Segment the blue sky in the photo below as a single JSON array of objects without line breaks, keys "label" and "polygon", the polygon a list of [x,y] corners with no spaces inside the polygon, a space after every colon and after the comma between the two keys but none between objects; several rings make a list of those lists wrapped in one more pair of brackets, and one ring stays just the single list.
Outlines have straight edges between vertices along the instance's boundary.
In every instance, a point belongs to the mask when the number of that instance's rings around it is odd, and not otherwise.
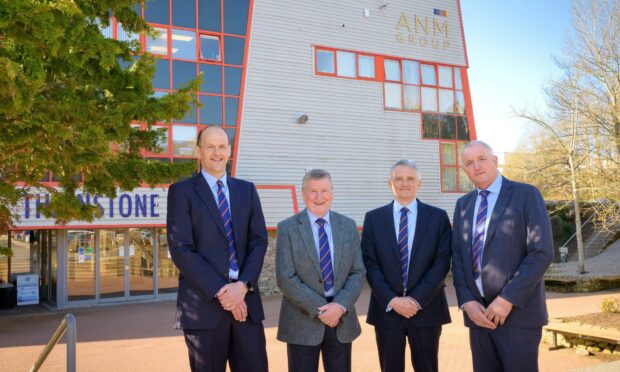
[{"label": "blue sky", "polygon": [[544,98],[542,92],[542,85],[553,77],[561,76],[561,72],[555,65],[551,56],[561,57],[566,38],[571,29],[571,14],[572,0],[537,0],[503,1],[460,0],[469,64],[468,72],[478,138],[487,142],[498,152],[513,151],[531,124],[524,120],[515,117],[511,108],[536,107],[544,110]]}]

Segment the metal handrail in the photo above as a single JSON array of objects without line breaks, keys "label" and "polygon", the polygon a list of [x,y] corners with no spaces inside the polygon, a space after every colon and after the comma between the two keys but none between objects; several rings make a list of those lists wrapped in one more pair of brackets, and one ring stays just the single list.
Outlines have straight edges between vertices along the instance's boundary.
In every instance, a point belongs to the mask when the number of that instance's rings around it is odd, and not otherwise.
[{"label": "metal handrail", "polygon": [[[577,234],[577,232],[575,232],[565,243],[560,246],[567,246],[569,242],[575,238]],[[581,227],[583,228],[595,215],[596,214],[592,214],[586,221],[582,223]]]},{"label": "metal handrail", "polygon": [[64,318],[39,356],[30,370],[30,372],[34,372],[38,371],[54,347],[65,333],[67,333],[67,372],[75,372],[76,368],[76,320],[74,314],[67,314]]}]

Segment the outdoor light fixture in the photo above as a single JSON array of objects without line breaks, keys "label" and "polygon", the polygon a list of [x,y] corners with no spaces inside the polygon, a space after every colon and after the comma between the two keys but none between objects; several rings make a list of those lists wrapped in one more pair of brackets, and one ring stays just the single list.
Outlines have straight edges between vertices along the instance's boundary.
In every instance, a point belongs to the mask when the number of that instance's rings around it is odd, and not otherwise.
[{"label": "outdoor light fixture", "polygon": [[305,124],[308,120],[309,119],[308,115],[304,114],[300,116],[297,120],[298,123],[301,124]]}]

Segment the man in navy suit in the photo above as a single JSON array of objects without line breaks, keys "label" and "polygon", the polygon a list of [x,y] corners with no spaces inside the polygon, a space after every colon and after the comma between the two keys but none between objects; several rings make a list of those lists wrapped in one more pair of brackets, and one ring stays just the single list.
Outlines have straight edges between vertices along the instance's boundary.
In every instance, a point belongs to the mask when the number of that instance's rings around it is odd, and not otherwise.
[{"label": "man in navy suit", "polygon": [[192,371],[210,371],[225,372],[227,360],[232,372],[255,371],[268,372],[265,337],[263,325],[264,314],[257,284],[268,242],[267,232],[259,198],[255,187],[252,183],[226,176],[226,166],[231,154],[231,148],[225,131],[218,127],[207,127],[198,134],[196,151],[201,161],[201,171],[191,178],[171,185],[168,194],[167,230],[169,247],[172,259],[180,271],[175,328],[183,329]]},{"label": "man in navy suit", "polygon": [[497,158],[489,145],[481,141],[473,141],[465,146],[462,153],[462,163],[467,176],[477,189],[458,199],[454,212],[453,251],[452,269],[459,307],[464,311],[465,324],[470,330],[470,344],[472,352],[474,371],[486,372],[501,371],[538,371],[538,350],[543,325],[547,324],[547,314],[543,276],[553,257],[553,245],[551,228],[545,204],[540,192],[533,186],[508,180],[499,174]]},{"label": "man in navy suit", "polygon": [[368,281],[372,291],[366,322],[374,326],[381,370],[385,372],[400,372],[405,370],[404,355],[408,338],[414,371],[438,371],[438,351],[442,325],[451,321],[444,289],[444,281],[449,269],[451,253],[451,229],[448,216],[445,211],[416,200],[417,191],[421,187],[420,172],[411,160],[401,160],[392,166],[388,184],[394,196],[393,202],[367,213],[365,218],[361,243]]}]

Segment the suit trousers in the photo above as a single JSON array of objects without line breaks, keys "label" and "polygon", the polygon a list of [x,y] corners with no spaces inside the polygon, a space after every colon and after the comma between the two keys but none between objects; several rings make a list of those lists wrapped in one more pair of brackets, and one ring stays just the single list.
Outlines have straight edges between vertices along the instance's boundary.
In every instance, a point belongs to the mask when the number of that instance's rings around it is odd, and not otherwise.
[{"label": "suit trousers", "polygon": [[375,327],[375,333],[379,356],[380,367],[382,372],[403,372],[405,369],[405,357],[406,341],[409,341],[412,363],[413,367],[416,372],[438,372],[438,360],[439,340],[443,326],[416,327],[406,324],[393,328]]},{"label": "suit trousers", "polygon": [[482,328],[470,328],[470,345],[472,352],[474,372],[538,372],[538,351],[542,333],[542,327],[528,328],[513,328],[500,326],[493,330]]},{"label": "suit trousers", "polygon": [[323,340],[321,344],[315,346],[311,346],[292,344],[287,344],[288,368],[288,372],[318,372],[319,353],[322,353],[324,372],[351,372],[351,343],[342,343],[338,341],[336,328],[331,328],[326,326]]},{"label": "suit trousers", "polygon": [[235,321],[231,313],[225,311],[219,324],[213,329],[204,329],[194,330],[184,329],[185,340],[188,348],[190,367],[193,372],[225,372],[227,360],[229,362],[231,372],[243,372],[247,371],[260,372],[268,372],[268,366],[265,335],[262,323],[258,324],[252,323],[249,319],[244,322]]}]

